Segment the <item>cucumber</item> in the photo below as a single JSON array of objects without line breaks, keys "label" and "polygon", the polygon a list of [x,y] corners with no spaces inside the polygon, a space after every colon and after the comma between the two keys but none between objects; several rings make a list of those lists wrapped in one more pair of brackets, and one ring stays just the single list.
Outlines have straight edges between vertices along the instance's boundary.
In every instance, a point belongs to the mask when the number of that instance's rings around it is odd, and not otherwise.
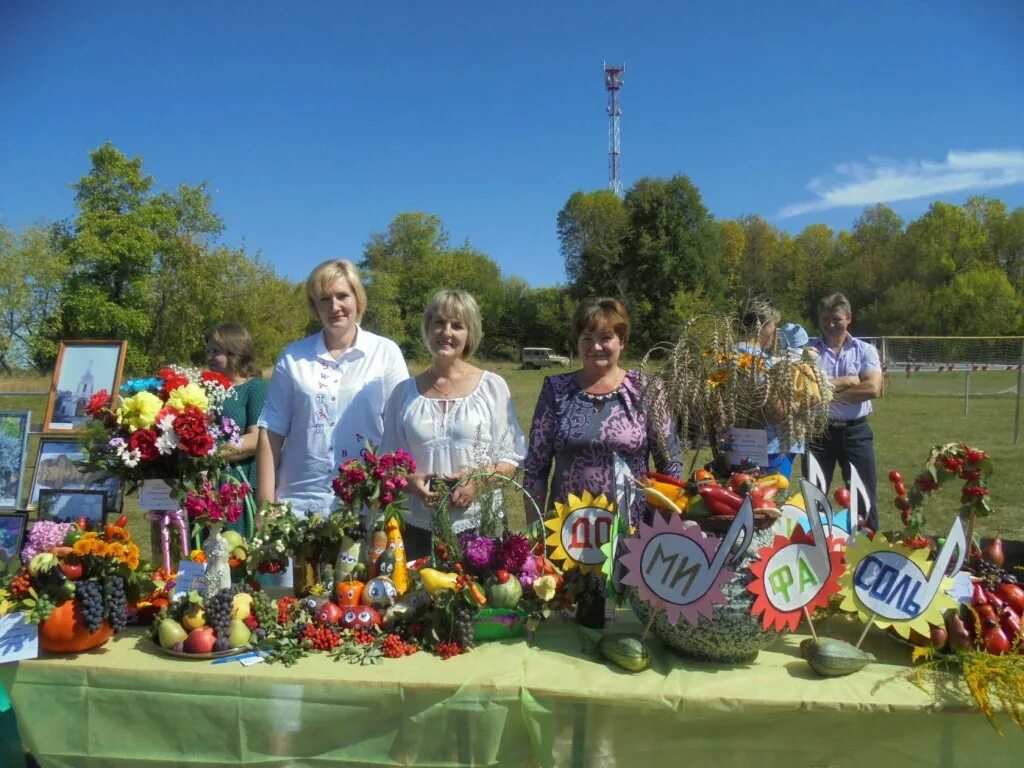
[{"label": "cucumber", "polygon": [[813,670],[823,676],[844,676],[858,671],[868,664],[877,660],[872,654],[865,652],[846,642],[832,638],[822,637],[817,640],[811,639],[804,640],[800,646],[801,651]]}]

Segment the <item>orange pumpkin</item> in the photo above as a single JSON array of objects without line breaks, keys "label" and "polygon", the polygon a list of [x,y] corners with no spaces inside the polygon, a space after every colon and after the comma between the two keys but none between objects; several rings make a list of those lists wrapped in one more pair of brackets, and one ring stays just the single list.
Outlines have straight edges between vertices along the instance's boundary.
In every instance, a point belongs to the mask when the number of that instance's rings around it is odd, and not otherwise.
[{"label": "orange pumpkin", "polygon": [[342,607],[354,607],[360,605],[360,601],[364,585],[362,581],[344,581],[336,584],[335,591],[335,603]]},{"label": "orange pumpkin", "polygon": [[48,619],[39,625],[39,644],[45,650],[52,653],[76,653],[100,646],[109,640],[112,634],[112,629],[108,622],[104,621],[100,629],[90,634],[86,628],[79,603],[74,599],[64,601],[55,608]]}]

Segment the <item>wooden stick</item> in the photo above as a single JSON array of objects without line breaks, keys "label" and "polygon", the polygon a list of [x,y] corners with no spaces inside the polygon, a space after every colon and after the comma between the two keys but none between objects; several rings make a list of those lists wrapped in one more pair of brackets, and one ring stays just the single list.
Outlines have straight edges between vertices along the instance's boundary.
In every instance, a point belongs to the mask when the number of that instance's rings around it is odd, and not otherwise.
[{"label": "wooden stick", "polygon": [[645,627],[641,639],[641,643],[645,640],[649,632],[658,613],[663,606],[664,601],[660,598],[654,607],[650,618]]},{"label": "wooden stick", "polygon": [[855,647],[859,649],[862,643],[865,638],[868,631],[871,627],[876,615],[873,611],[868,621],[855,646]]},{"label": "wooden stick", "polygon": [[816,642],[818,640],[816,633],[810,614],[805,604],[802,609],[810,630],[812,637]]}]

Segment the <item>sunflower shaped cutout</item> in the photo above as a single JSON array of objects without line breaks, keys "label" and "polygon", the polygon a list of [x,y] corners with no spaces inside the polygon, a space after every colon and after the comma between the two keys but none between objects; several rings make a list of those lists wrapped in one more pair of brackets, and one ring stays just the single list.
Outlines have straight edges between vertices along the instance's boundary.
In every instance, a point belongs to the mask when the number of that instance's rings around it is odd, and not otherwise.
[{"label": "sunflower shaped cutout", "polygon": [[596,573],[600,573],[607,556],[603,548],[611,540],[617,506],[604,495],[593,496],[588,490],[580,496],[569,495],[566,503],[555,502],[555,517],[545,521],[545,525],[551,532],[544,541],[549,549],[549,559],[560,562],[563,571],[573,568]]},{"label": "sunflower shaped cutout", "polygon": [[733,571],[724,568],[733,537],[727,535],[723,541],[706,537],[697,526],[685,527],[678,514],[667,518],[656,513],[652,526],[641,522],[636,537],[621,540],[625,551],[620,560],[629,571],[619,580],[622,585],[637,587],[640,597],[652,604],[655,612],[664,607],[669,624],[676,625],[681,617],[695,627],[701,616],[711,619],[714,605],[728,603],[721,587],[735,576]]},{"label": "sunflower shaped cutout", "polygon": [[[861,535],[846,550],[847,571],[840,577],[843,599],[840,608],[845,611],[856,612],[863,622],[872,622],[881,629],[891,628],[901,637],[909,640],[912,631],[928,637],[931,626],[943,626],[943,612],[957,606],[957,601],[947,593],[954,580],[945,574],[952,557],[955,537],[952,533],[934,561],[928,561],[928,549],[913,549],[900,543],[890,543],[883,534],[876,534],[873,540]],[[963,558],[962,554],[954,570],[958,570]],[[959,530],[963,539],[962,525]]]},{"label": "sunflower shaped cutout", "polygon": [[777,534],[772,545],[760,549],[758,553],[759,560],[748,566],[755,579],[746,588],[756,596],[751,611],[752,616],[761,615],[764,629],[796,631],[805,608],[809,611],[827,607],[830,596],[840,591],[839,575],[843,572],[842,552],[833,550],[827,542],[820,545],[798,525],[789,538]]}]

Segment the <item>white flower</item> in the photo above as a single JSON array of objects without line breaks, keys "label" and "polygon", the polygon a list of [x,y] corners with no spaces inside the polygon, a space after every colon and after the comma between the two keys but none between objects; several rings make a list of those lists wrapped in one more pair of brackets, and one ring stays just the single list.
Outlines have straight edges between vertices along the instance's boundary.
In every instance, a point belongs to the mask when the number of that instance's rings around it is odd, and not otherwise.
[{"label": "white flower", "polygon": [[141,452],[138,450],[126,450],[119,453],[119,457],[125,465],[130,468],[133,468],[137,466],[141,459]]}]

